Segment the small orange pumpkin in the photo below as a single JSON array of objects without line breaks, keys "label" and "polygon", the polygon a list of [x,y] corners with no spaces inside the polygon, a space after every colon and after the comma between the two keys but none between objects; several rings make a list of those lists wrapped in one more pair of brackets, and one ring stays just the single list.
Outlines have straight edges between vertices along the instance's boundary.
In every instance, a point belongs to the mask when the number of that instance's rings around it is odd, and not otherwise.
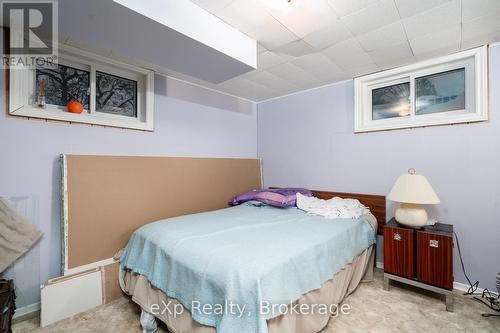
[{"label": "small orange pumpkin", "polygon": [[79,114],[83,112],[83,105],[79,102],[75,100],[73,100],[67,103],[67,111],[73,113]]}]

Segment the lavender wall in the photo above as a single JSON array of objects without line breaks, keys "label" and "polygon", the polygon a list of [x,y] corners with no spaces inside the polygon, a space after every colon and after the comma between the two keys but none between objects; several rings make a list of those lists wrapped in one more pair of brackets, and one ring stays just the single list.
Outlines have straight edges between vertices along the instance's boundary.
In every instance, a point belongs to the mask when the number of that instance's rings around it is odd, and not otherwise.
[{"label": "lavender wall", "polygon": [[[40,243],[40,282],[44,282],[60,274],[60,178],[59,153],[131,155],[192,156],[215,157],[235,157],[256,158],[256,107],[254,103],[218,93],[158,75],[155,79],[155,132],[146,132],[55,122],[49,122],[6,116],[5,110],[0,116],[0,196],[14,197],[28,195],[39,199],[39,223],[45,235]],[[3,74],[0,83],[3,92]]]},{"label": "lavender wall", "polygon": [[[494,289],[494,279],[500,268],[500,172],[500,120],[497,113],[500,107],[500,45],[492,47],[490,53],[490,121],[485,123],[390,131],[362,134],[353,134],[353,81],[344,82],[272,100],[258,104],[258,154],[263,160],[265,186],[301,186],[318,189],[379,194],[387,194],[399,174],[412,167],[427,177],[440,197],[441,204],[430,209],[433,216],[438,216],[442,222],[454,224],[460,238],[464,260],[471,279],[480,280],[482,287]],[[454,275],[456,281],[465,282],[455,249]],[[388,217],[392,216],[394,205],[388,204]],[[381,251],[378,251],[378,260],[382,261]]]}]

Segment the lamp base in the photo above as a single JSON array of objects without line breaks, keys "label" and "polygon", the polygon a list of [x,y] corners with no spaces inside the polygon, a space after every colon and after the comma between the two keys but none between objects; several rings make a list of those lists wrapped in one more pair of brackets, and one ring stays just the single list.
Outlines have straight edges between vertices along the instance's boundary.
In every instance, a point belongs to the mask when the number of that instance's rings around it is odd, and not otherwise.
[{"label": "lamp base", "polygon": [[426,210],[418,204],[411,204],[405,203],[395,210],[395,218],[398,223],[411,227],[415,228],[419,228],[425,226],[428,220],[428,216]]}]

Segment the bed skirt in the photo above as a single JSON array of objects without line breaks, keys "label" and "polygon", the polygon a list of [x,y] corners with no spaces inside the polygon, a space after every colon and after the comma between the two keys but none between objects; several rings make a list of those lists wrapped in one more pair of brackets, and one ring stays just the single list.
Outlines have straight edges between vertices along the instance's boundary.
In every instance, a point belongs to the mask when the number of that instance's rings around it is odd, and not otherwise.
[{"label": "bed skirt", "polygon": [[[177,300],[169,297],[163,292],[150,284],[145,276],[123,269],[121,273],[121,286],[128,295],[132,296],[132,300],[145,311],[151,313],[152,305],[159,305],[159,313],[154,313],[155,317],[164,322],[172,333],[216,333],[216,328],[203,325],[192,320],[190,312],[184,308],[181,314],[175,316],[168,311],[162,311],[162,304],[169,304],[169,309],[177,309],[182,306]],[[336,273],[333,278],[325,282],[319,289],[313,290],[301,296],[294,304],[323,304],[328,305],[341,303],[345,297],[354,291],[360,282],[373,280],[375,250],[373,244],[355,258],[352,262],[344,266],[342,270]],[[267,321],[268,333],[313,333],[320,332],[327,324],[332,315],[319,313],[303,315],[289,310],[287,313]]]}]

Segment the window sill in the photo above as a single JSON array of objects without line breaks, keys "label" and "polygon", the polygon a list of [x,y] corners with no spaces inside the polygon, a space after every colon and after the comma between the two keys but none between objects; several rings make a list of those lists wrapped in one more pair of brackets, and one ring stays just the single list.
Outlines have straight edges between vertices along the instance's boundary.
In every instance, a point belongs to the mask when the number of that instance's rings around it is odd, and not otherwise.
[{"label": "window sill", "polygon": [[79,114],[72,113],[58,109],[52,108],[47,108],[43,109],[30,106],[24,106],[14,111],[10,112],[11,115],[45,119],[71,122],[87,124],[91,124],[114,127],[125,128],[149,131],[153,131],[153,126],[152,122],[143,122],[135,118],[120,116],[116,116],[105,114],[102,115],[90,114],[84,111],[83,113]]}]

